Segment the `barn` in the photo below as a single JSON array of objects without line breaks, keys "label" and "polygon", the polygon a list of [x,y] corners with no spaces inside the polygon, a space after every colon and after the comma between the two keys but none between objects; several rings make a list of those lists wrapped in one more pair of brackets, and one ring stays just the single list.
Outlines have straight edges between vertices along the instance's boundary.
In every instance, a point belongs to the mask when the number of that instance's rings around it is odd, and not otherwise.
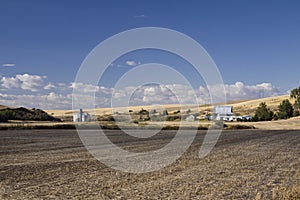
[{"label": "barn", "polygon": [[233,120],[233,107],[231,106],[215,106],[213,111],[214,115],[214,119],[218,120],[231,121]]}]

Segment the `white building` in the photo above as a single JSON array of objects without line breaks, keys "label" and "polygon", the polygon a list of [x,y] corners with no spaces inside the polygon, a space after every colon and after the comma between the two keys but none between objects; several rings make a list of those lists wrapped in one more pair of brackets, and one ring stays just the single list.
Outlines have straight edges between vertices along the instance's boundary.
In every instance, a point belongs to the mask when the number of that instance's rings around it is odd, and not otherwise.
[{"label": "white building", "polygon": [[214,119],[219,120],[229,121],[233,121],[233,107],[231,106],[215,106],[213,111],[214,115]]},{"label": "white building", "polygon": [[195,116],[193,115],[189,115],[191,116],[186,117],[186,121],[195,121]]},{"label": "white building", "polygon": [[87,113],[82,111],[82,109],[80,109],[80,111],[76,113],[73,113],[73,122],[85,122],[91,119],[90,115]]}]

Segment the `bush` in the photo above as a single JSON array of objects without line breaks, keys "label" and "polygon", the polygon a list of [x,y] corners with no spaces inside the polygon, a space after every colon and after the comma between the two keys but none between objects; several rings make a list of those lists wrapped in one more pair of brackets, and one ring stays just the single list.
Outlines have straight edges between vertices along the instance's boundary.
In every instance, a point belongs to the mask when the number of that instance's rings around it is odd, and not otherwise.
[{"label": "bush", "polygon": [[145,110],[142,108],[139,112],[139,114],[144,115],[149,115],[149,111]]},{"label": "bush", "polygon": [[173,112],[173,114],[179,114],[180,112],[180,110],[176,110],[178,111]]},{"label": "bush", "polygon": [[254,126],[250,126],[237,124],[238,125],[230,125],[225,129],[255,129],[255,127]]},{"label": "bush", "polygon": [[265,102],[261,102],[263,103],[260,103],[258,108],[256,109],[255,116],[256,119],[255,120],[257,119],[257,121],[268,121],[272,120],[272,117],[274,113],[271,111],[270,110],[267,106]]},{"label": "bush", "polygon": [[167,119],[165,120],[170,121],[180,121],[181,119],[181,117],[179,116],[167,116]]},{"label": "bush", "polygon": [[300,112],[298,110],[294,110],[293,114],[293,118],[294,117],[300,116]]},{"label": "bush", "polygon": [[98,119],[96,120],[101,121],[105,121],[114,122],[115,120],[114,116],[112,115],[108,115],[106,116],[102,116],[98,117]]},{"label": "bush", "polygon": [[2,113],[0,113],[0,122],[7,122],[8,120],[7,116]]},{"label": "bush", "polygon": [[278,118],[281,119],[287,119],[293,116],[293,114],[294,110],[292,105],[289,101],[288,99],[284,100],[283,100],[278,107],[279,112],[278,113]]},{"label": "bush", "polygon": [[258,116],[255,114],[251,120],[251,122],[257,122],[258,120]]}]

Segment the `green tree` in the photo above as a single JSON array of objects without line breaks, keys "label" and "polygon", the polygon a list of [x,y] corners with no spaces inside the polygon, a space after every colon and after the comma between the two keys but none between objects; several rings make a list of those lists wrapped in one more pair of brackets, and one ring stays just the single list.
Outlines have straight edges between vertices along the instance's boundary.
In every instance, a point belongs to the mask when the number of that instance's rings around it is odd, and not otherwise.
[{"label": "green tree", "polygon": [[299,112],[300,110],[300,87],[293,89],[290,94],[290,98],[295,99],[294,108],[295,110]]},{"label": "green tree", "polygon": [[7,116],[2,112],[0,112],[0,122],[7,122],[8,120]]},{"label": "green tree", "polygon": [[288,99],[286,99],[282,101],[278,107],[279,112],[278,113],[278,118],[283,119],[287,119],[293,116],[293,112],[294,110],[292,105]]},{"label": "green tree", "polygon": [[294,117],[300,116],[300,111],[296,110],[294,110],[293,114],[293,118]]},{"label": "green tree", "polygon": [[259,121],[268,121],[272,120],[273,112],[271,111],[270,110],[267,106],[265,102],[263,102],[259,104],[259,106],[256,110],[254,118],[258,120]]}]

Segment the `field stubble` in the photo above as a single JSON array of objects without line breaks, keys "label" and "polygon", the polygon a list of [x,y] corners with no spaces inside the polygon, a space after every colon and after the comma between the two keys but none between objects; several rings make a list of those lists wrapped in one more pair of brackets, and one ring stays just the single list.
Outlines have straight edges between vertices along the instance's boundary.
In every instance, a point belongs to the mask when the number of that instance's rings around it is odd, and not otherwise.
[{"label": "field stubble", "polygon": [[[199,131],[193,144],[183,156],[174,163],[159,171],[142,174],[132,174],[118,171],[108,168],[90,155],[83,146],[75,130],[14,130],[0,132],[0,194],[2,199],[29,199],[36,198],[51,199],[55,198],[64,199],[68,198],[83,199],[273,199],[299,199],[300,173],[300,132],[283,130],[279,131],[253,130],[246,130],[224,131],[221,136],[216,146],[208,156],[202,159],[198,158],[199,149],[206,131]],[[146,141],[135,141],[124,137],[123,133],[117,130],[105,132],[122,148],[134,151],[152,150],[164,145],[172,139],[176,131],[163,131],[155,137]]]}]

